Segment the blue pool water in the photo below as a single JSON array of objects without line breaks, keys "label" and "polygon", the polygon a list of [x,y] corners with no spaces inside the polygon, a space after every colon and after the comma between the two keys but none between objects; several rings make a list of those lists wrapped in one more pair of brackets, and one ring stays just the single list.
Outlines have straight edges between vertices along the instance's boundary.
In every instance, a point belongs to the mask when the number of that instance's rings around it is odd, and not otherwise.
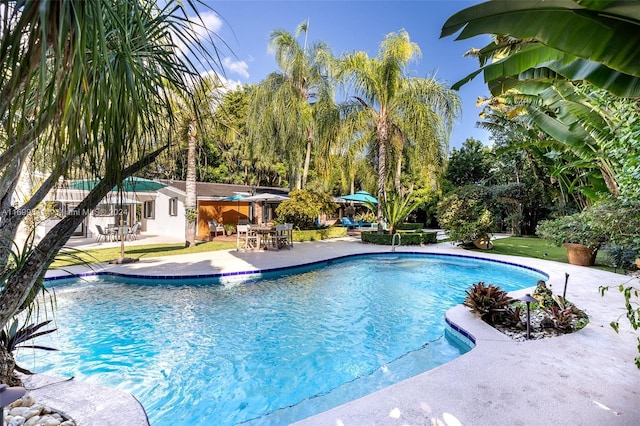
[{"label": "blue pool water", "polygon": [[127,279],[105,276],[54,284],[57,300],[56,323],[58,330],[51,339],[41,338],[40,343],[55,346],[61,352],[44,354],[28,350],[19,354],[19,364],[39,371],[99,383],[133,393],[145,407],[152,425],[178,425],[284,424],[325,410],[440,365],[466,352],[470,348],[445,335],[444,311],[464,300],[464,291],[477,281],[491,282],[508,290],[534,286],[537,280],[547,278],[533,271],[499,263],[443,256],[407,255],[354,257],[299,273],[261,279],[253,282],[220,285],[218,279],[164,280]]}]

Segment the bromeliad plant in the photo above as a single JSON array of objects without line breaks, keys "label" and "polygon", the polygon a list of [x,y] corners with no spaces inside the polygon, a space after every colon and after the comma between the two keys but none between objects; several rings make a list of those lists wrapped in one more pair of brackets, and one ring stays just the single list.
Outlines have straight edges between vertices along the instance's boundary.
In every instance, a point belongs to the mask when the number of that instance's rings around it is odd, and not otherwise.
[{"label": "bromeliad plant", "polygon": [[472,286],[470,290],[466,291],[467,296],[463,304],[470,308],[472,312],[480,315],[481,319],[490,324],[495,324],[501,322],[504,316],[513,300],[507,293],[498,286],[491,284],[487,285],[483,282],[478,282]]}]

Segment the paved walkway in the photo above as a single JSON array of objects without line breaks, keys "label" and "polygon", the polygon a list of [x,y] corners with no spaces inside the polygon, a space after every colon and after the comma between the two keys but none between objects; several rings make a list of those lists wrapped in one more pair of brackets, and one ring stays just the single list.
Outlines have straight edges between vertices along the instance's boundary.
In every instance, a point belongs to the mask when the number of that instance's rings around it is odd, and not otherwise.
[{"label": "paved walkway", "polygon": [[[466,252],[447,243],[424,247],[399,247],[397,251],[469,255],[519,263],[545,271],[556,293],[562,290],[566,272],[571,274],[566,297],[589,314],[591,323],[580,332],[556,338],[524,342],[514,342],[473,316],[463,307],[455,307],[447,313],[448,318],[472,334],[478,345],[466,354],[444,365],[334,409],[301,421],[297,425],[503,425],[640,425],[640,372],[632,362],[637,354],[637,334],[622,320],[619,335],[608,324],[624,312],[623,298],[617,290],[611,290],[601,297],[598,290],[599,285],[615,285],[627,281],[627,277],[597,270],[542,260]],[[295,243],[293,249],[274,252],[249,252],[223,251],[143,260],[130,265],[101,265],[95,270],[108,270],[118,273],[157,276],[191,275],[248,271],[289,266],[323,260],[351,254],[389,251],[389,247],[362,244],[352,237],[338,240]],[[74,267],[75,272],[87,272],[87,267]],[[61,275],[61,271],[49,271],[49,276]]]}]

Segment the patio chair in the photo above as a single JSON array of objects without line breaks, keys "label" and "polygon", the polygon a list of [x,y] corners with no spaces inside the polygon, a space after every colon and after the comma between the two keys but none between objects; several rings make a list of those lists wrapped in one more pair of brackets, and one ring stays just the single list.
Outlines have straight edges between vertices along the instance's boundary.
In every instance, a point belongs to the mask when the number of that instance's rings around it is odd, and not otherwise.
[{"label": "patio chair", "polygon": [[285,247],[289,249],[291,248],[290,243],[289,224],[277,224],[275,228],[275,233],[273,236],[273,243],[274,247],[278,250]]},{"label": "patio chair", "polygon": [[250,230],[248,225],[237,225],[237,251],[241,250],[241,249],[245,251],[249,250],[253,250],[258,248],[258,235]]},{"label": "patio chair", "polygon": [[127,234],[127,238],[131,241],[132,240],[137,239],[137,237],[138,231],[141,225],[141,223],[140,222],[136,222],[129,230]]},{"label": "patio chair", "polygon": [[218,232],[222,233],[223,236],[225,232],[223,225],[218,223],[216,220],[210,220],[208,221],[209,231],[209,236],[211,237],[212,233],[214,237],[218,235]]},{"label": "patio chair", "polygon": [[106,232],[100,225],[96,225],[96,227],[98,234],[96,241],[96,243],[101,241],[102,240],[104,241],[111,240],[111,234],[110,232]]}]

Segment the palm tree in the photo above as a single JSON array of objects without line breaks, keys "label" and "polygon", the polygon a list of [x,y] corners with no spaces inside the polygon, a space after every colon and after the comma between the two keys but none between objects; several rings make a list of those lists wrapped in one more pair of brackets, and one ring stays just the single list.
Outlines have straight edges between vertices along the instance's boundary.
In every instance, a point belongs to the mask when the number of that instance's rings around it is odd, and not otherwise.
[{"label": "palm tree", "polygon": [[203,133],[207,133],[206,129],[210,127],[215,109],[218,105],[221,94],[222,85],[217,75],[210,75],[202,78],[196,83],[193,92],[177,92],[174,100],[180,112],[180,138],[183,143],[186,139],[187,153],[187,161],[185,185],[186,196],[185,201],[186,220],[185,229],[185,247],[195,246],[196,234],[197,206],[196,179],[197,169],[196,152]]},{"label": "palm tree", "polygon": [[[325,103],[333,104],[332,88],[328,79],[328,70],[332,58],[329,46],[320,42],[307,45],[308,22],[303,22],[298,27],[295,35],[281,29],[275,30],[270,34],[270,49],[275,53],[275,57],[281,71],[270,74],[258,85],[252,96],[248,121],[249,131],[257,152],[273,152],[274,146],[289,161],[290,187],[304,188],[306,184],[314,142],[320,139],[314,116],[314,109]],[[303,32],[305,36],[304,44],[300,45],[297,39]]]},{"label": "palm tree", "polygon": [[[112,188],[153,161],[168,145],[166,124],[172,124],[172,113],[166,88],[175,87],[188,91],[192,77],[197,77],[195,66],[187,59],[196,46],[201,58],[215,62],[204,48],[187,17],[198,12],[187,10],[179,1],[168,1],[159,9],[155,2],[123,0],[72,0],[56,2],[5,2],[0,50],[3,54],[0,59],[0,118],[2,125],[0,136],[1,191],[0,198],[4,208],[20,175],[21,167],[14,167],[28,155],[42,158],[45,153],[48,176],[18,212],[32,210],[45,196],[61,176],[99,177],[101,181],[75,209],[48,233],[26,257],[20,267],[12,270],[0,292],[0,327],[24,307],[25,301],[58,252],[85,217]],[[3,210],[0,220],[3,235],[12,238],[24,215]],[[7,250],[0,250],[0,271],[7,268]],[[175,47],[179,42],[185,46],[185,54],[178,54]]]},{"label": "palm tree", "polygon": [[[370,144],[376,148],[377,164],[377,190],[378,200],[385,200],[388,163],[392,164],[387,157],[389,152],[395,153],[396,163],[395,183],[397,192],[401,192],[399,174],[402,169],[401,160],[405,145],[416,144],[418,155],[433,160],[444,157],[452,124],[460,109],[460,98],[448,88],[431,78],[417,78],[407,76],[406,68],[410,61],[421,54],[419,47],[411,41],[407,32],[403,30],[397,33],[388,34],[382,43],[377,58],[369,58],[363,51],[345,55],[339,63],[338,78],[349,83],[355,92],[354,101],[344,106],[343,111],[349,118],[345,122],[349,133],[356,136],[368,133],[371,135]],[[382,203],[378,203],[378,231],[382,232]]]}]

